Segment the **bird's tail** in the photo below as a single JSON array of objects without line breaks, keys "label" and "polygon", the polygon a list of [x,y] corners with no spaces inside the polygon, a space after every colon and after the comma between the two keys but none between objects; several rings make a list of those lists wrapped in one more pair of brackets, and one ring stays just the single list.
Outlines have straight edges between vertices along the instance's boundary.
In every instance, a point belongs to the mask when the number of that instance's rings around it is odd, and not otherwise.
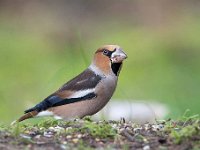
[{"label": "bird's tail", "polygon": [[37,115],[39,113],[35,110],[30,112],[29,112],[20,117],[17,121],[20,122],[27,119],[31,118]]},{"label": "bird's tail", "polygon": [[27,119],[32,118],[38,114],[39,113],[35,110],[27,113],[26,113],[18,119],[12,122],[11,125],[15,124],[16,122],[20,122]]},{"label": "bird's tail", "polygon": [[19,118],[19,119],[12,122],[11,125],[16,124],[14,123],[20,122],[27,119],[35,117],[41,110],[46,110],[44,109],[48,108],[49,104],[47,100],[45,100],[43,101],[35,106],[36,107],[33,107],[24,111],[25,114]]}]

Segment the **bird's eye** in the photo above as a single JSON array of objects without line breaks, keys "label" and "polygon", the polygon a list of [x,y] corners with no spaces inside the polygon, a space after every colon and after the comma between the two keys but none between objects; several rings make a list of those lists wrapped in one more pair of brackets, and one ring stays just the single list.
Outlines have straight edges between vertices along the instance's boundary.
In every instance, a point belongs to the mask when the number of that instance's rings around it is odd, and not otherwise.
[{"label": "bird's eye", "polygon": [[104,55],[107,55],[108,54],[108,50],[104,49],[103,52]]}]

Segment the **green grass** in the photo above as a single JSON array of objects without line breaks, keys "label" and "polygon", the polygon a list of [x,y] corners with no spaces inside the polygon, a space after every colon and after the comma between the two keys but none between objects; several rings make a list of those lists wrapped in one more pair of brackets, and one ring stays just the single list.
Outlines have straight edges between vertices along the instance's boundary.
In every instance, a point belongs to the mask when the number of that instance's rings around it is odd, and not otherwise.
[{"label": "green grass", "polygon": [[[41,131],[39,132],[44,132],[50,128],[51,127],[62,126],[60,127],[65,126],[65,128],[69,127],[73,127],[74,128],[70,128],[63,132],[64,133],[67,135],[68,134],[80,133],[84,134],[85,133],[89,133],[92,137],[97,138],[114,138],[116,134],[116,130],[111,127],[108,123],[104,121],[97,123],[93,122],[90,118],[91,117],[85,117],[82,122],[58,120],[53,119],[55,118],[47,117],[42,117],[40,118],[34,120],[34,119],[18,123],[15,123],[15,124],[11,126],[7,125],[1,125],[0,127],[0,131],[6,131],[10,132],[12,136],[17,137],[19,137],[20,134],[26,133],[29,131],[33,130],[33,128],[34,128]],[[81,124],[77,126],[76,125],[76,124]]]},{"label": "green grass", "polygon": [[199,115],[194,115],[190,116],[189,114],[189,110],[187,110],[182,117],[179,118],[176,122],[174,121],[168,122],[168,123],[165,127],[166,132],[169,132],[169,136],[172,138],[174,143],[176,144],[180,144],[184,141],[188,140],[194,137],[199,135],[200,134],[199,129],[200,118]]},{"label": "green grass", "polygon": [[[95,49],[101,45],[111,43],[120,44],[127,53],[129,57],[124,64],[120,77],[118,86],[115,94],[113,98],[122,99],[159,101],[164,103],[169,106],[171,113],[168,115],[173,118],[181,115],[186,109],[190,109],[193,114],[199,114],[200,96],[199,92],[200,84],[200,46],[199,37],[200,33],[198,20],[186,21],[177,25],[170,29],[157,31],[135,26],[134,29],[132,26],[116,27],[106,25],[105,32],[97,31],[94,33],[99,36],[95,38],[84,38],[78,33],[74,33],[77,37],[77,41],[73,43],[66,41],[66,44],[46,37],[42,34],[29,32],[26,32],[23,28],[15,27],[11,24],[7,25],[2,23],[0,26],[0,66],[1,70],[0,77],[0,114],[1,122],[11,122],[23,113],[23,110],[32,106],[43,99],[57,89],[64,83],[85,69],[89,64]],[[109,34],[105,36],[106,30]]]},{"label": "green grass", "polygon": [[[106,149],[112,148],[117,145],[124,149],[128,149],[132,146],[142,146],[150,144],[148,143],[159,142],[156,144],[151,144],[151,148],[159,147],[164,149],[168,147],[173,148],[173,147],[186,148],[189,144],[191,148],[198,149],[200,146],[198,140],[200,136],[200,120],[199,115],[191,116],[187,110],[184,115],[178,119],[174,120],[159,120],[154,124],[150,124],[140,125],[132,122],[114,121],[103,121],[97,122],[93,121],[90,117],[86,117],[81,120],[74,120],[68,121],[60,120],[56,120],[52,118],[44,118],[36,120],[31,120],[23,122],[17,123],[11,126],[1,125],[0,128],[0,132],[1,136],[6,136],[8,139],[13,139],[7,142],[7,146],[16,145],[20,145],[24,147],[24,149],[27,145],[38,146],[46,146],[49,144],[43,145],[38,145],[36,137],[40,138],[40,142],[51,142],[53,147],[60,145],[81,149],[91,149],[99,147],[108,148]],[[51,132],[53,138],[45,138],[45,134]],[[132,142],[129,141],[131,136],[133,140]],[[55,128],[60,127],[57,129]]]}]

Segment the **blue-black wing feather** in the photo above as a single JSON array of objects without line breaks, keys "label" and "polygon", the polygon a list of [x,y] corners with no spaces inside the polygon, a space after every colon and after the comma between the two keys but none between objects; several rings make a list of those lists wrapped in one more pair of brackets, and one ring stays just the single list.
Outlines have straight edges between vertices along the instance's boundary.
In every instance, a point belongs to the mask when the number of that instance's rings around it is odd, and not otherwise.
[{"label": "blue-black wing feather", "polygon": [[63,105],[77,102],[85,100],[89,100],[97,96],[95,93],[90,93],[82,97],[76,98],[67,98],[65,99],[58,96],[60,92],[71,91],[79,91],[88,89],[92,89],[96,87],[99,82],[101,81],[102,77],[96,74],[91,70],[90,69],[86,69],[86,70],[65,84],[57,91],[45,99],[34,107],[24,111],[27,113],[35,110],[38,112],[40,112],[48,109],[49,108]]},{"label": "blue-black wing feather", "polygon": [[90,93],[82,97],[77,98],[63,99],[58,96],[53,95],[48,97],[44,100],[38,104],[34,107],[27,110],[25,110],[25,114],[26,113],[36,110],[38,112],[40,112],[48,109],[49,108],[63,105],[73,103],[82,101],[87,100],[89,100],[96,97],[97,95],[94,93]]}]

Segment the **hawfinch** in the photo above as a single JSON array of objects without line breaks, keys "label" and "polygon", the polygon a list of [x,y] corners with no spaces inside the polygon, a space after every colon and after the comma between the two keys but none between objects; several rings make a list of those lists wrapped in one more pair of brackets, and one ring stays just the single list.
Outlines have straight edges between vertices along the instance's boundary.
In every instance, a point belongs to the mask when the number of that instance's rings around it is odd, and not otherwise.
[{"label": "hawfinch", "polygon": [[127,58],[127,55],[123,51],[118,45],[105,45],[100,48],[95,52],[93,60],[90,66],[80,74],[65,84],[59,89],[55,92],[46,98],[41,102],[35,106],[25,111],[25,113],[22,117],[17,120],[19,122],[29,118],[40,116],[48,116],[52,115],[58,118],[69,119],[77,117],[82,118],[88,115],[92,115],[96,113],[104,107],[111,98],[116,88],[119,73],[121,69],[123,60]]}]

